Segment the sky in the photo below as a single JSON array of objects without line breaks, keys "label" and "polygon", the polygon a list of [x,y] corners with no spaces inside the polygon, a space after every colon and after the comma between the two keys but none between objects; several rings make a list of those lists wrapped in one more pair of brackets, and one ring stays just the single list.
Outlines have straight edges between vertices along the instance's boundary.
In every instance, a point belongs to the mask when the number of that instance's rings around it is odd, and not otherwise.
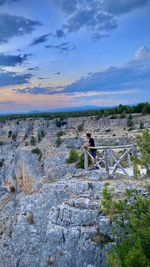
[{"label": "sky", "polygon": [[135,104],[143,102],[150,102],[150,0],[24,0],[0,0],[0,113],[11,112],[28,112],[34,110],[45,110],[84,106],[115,106],[121,104]]}]

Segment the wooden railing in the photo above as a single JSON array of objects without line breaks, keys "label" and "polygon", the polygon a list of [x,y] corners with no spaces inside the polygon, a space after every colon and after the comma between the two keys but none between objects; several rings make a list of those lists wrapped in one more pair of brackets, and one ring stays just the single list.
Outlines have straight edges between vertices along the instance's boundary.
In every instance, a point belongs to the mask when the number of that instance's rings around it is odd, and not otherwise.
[{"label": "wooden railing", "polygon": [[[87,149],[98,149],[96,150],[100,152],[100,155],[97,156],[96,165],[100,169],[106,168],[105,169],[108,175],[113,175],[119,168],[126,176],[130,177],[130,176],[126,170],[126,168],[122,162],[123,160],[126,161],[127,164],[130,169],[132,168],[131,159],[131,155],[134,155],[135,153],[135,145],[122,145],[120,146],[105,146],[89,147],[84,149],[84,169],[87,170],[88,168],[88,158],[89,156],[92,160],[92,155],[91,155],[89,150]],[[118,158],[114,152],[118,152],[120,151],[121,153]],[[101,166],[102,164],[103,166],[103,167]]]}]

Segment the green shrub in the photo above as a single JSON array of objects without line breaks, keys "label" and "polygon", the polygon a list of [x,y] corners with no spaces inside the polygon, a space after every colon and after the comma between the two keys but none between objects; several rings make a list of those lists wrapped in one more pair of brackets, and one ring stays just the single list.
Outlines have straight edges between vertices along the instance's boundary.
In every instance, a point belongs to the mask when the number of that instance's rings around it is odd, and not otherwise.
[{"label": "green shrub", "polygon": [[35,146],[36,144],[36,138],[33,136],[31,136],[30,141],[30,145]]},{"label": "green shrub", "polygon": [[8,137],[9,139],[12,135],[12,131],[11,129],[8,133]]},{"label": "green shrub", "polygon": [[34,220],[33,213],[31,211],[27,216],[27,222],[30,224],[34,224]]},{"label": "green shrub", "polygon": [[[84,169],[84,153],[81,153],[79,157],[79,159],[76,166],[78,168]],[[92,161],[90,157],[88,157],[88,165],[89,167],[92,163]]]},{"label": "green shrub", "polygon": [[117,119],[117,115],[115,114],[114,113],[111,117],[111,119]]},{"label": "green shrub", "polygon": [[13,134],[12,135],[12,140],[15,141],[17,140],[17,134],[15,133]]},{"label": "green shrub", "polygon": [[4,165],[4,159],[0,160],[0,167],[1,169]]},{"label": "green shrub", "polygon": [[84,130],[84,125],[82,124],[78,126],[78,131],[81,132]]},{"label": "green shrub", "polygon": [[127,190],[123,200],[114,200],[113,197],[112,192],[108,190],[106,185],[103,191],[103,205],[106,213],[111,217],[114,224],[113,230],[115,239],[115,244],[110,250],[107,254],[108,263],[110,267],[150,267],[150,249],[149,251],[150,243],[150,192],[147,192],[147,197],[141,195],[138,191],[134,190]]},{"label": "green shrub", "polygon": [[69,158],[65,161],[68,163],[74,163],[78,161],[79,157],[77,150],[73,149],[71,149],[70,151]]},{"label": "green shrub", "polygon": [[60,137],[64,135],[64,132],[63,131],[59,131],[58,133],[57,131],[57,137]]},{"label": "green shrub", "polygon": [[131,128],[135,125],[134,124],[133,117],[130,113],[127,120],[127,126]]},{"label": "green shrub", "polygon": [[55,143],[57,148],[58,147],[62,144],[62,141],[60,137],[57,137],[57,138]]},{"label": "green shrub", "polygon": [[150,178],[150,131],[148,129],[144,129],[142,135],[138,135],[136,138],[137,144],[140,152],[140,156],[138,158],[134,156],[132,158],[132,162],[133,162],[135,178],[137,178],[139,172],[138,165],[145,168],[146,169],[146,173]]},{"label": "green shrub", "polygon": [[4,145],[4,142],[2,141],[0,141],[0,146]]},{"label": "green shrub", "polygon": [[37,147],[37,148],[32,149],[32,153],[35,154],[36,154],[40,156],[39,159],[41,159],[42,155],[42,154],[41,150]]},{"label": "green shrub", "polygon": [[44,130],[40,130],[42,131],[40,133],[42,138],[46,137],[45,136],[45,134]]},{"label": "green shrub", "polygon": [[144,129],[144,124],[141,120],[140,125],[140,129]]}]

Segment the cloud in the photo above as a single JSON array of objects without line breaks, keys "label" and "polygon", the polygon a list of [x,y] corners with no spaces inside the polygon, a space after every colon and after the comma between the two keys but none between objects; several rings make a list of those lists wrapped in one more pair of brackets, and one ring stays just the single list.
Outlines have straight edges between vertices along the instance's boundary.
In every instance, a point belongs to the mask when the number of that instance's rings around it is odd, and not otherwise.
[{"label": "cloud", "polygon": [[40,44],[48,41],[48,37],[51,36],[51,33],[43,35],[42,35],[34,39],[32,43],[30,44],[31,46]]},{"label": "cloud", "polygon": [[3,13],[1,14],[0,15],[0,43],[4,43],[8,42],[10,38],[18,36],[23,36],[24,34],[28,34],[33,32],[37,26],[41,26],[41,23],[37,21],[31,20],[20,16],[16,16],[4,13]]},{"label": "cloud", "polygon": [[103,1],[97,0],[70,0],[68,3],[68,0],[56,0],[58,1],[53,0],[54,4],[64,12],[66,16],[66,23],[62,25],[62,27],[56,31],[56,35],[58,38],[66,36],[68,34],[77,32],[82,29],[85,29],[91,32],[92,38],[95,40],[105,37],[109,36],[109,33],[117,27],[117,21],[119,16],[146,5],[150,2],[150,0],[101,0]]},{"label": "cloud", "polygon": [[65,86],[55,86],[53,87],[35,87],[31,88],[29,87],[22,89],[15,89],[13,90],[20,94],[24,94],[39,95],[51,95],[62,91],[64,87]]},{"label": "cloud", "polygon": [[0,0],[0,6],[1,6],[8,3],[12,3],[17,1],[19,0]]},{"label": "cloud", "polygon": [[150,48],[148,47],[143,46],[141,47],[136,51],[135,56],[137,60],[148,59],[150,60]]},{"label": "cloud", "polygon": [[144,6],[150,2],[149,0],[104,0],[102,4],[103,9],[108,12],[115,15],[119,15],[127,13],[133,10]]},{"label": "cloud", "polygon": [[37,70],[40,68],[36,66],[35,67],[31,67],[26,70],[31,71]]},{"label": "cloud", "polygon": [[29,81],[32,76],[31,74],[17,74],[16,72],[12,72],[0,70],[0,87],[11,85],[21,84],[28,83]]},{"label": "cloud", "polygon": [[[141,91],[145,91],[150,98],[149,88],[150,84],[150,58],[148,62],[146,57],[144,60],[142,56],[142,58],[136,58],[120,67],[113,66],[103,71],[94,73],[88,73],[87,77],[82,77],[78,80],[66,86],[54,87],[42,87],[26,88],[22,90],[16,90],[16,92],[23,94],[23,93],[34,94],[62,94],[70,96],[78,97],[87,96],[85,97],[105,96],[109,95],[120,94],[135,93]],[[143,51],[148,51],[149,54],[149,47]],[[140,50],[139,48],[136,53]]]},{"label": "cloud", "polygon": [[60,75],[62,73],[59,72],[57,72],[53,74],[57,75]]},{"label": "cloud", "polygon": [[22,56],[20,55],[8,55],[1,53],[0,54],[0,66],[15,66],[19,64],[21,64],[26,60],[27,60],[28,55],[26,54]]},{"label": "cloud", "polygon": [[53,45],[49,44],[51,45],[46,45],[45,48],[50,49],[51,48],[52,49],[56,49],[60,51],[62,53],[66,53],[72,50],[75,50],[77,48],[73,45],[72,45],[68,42],[64,42],[58,45]]}]

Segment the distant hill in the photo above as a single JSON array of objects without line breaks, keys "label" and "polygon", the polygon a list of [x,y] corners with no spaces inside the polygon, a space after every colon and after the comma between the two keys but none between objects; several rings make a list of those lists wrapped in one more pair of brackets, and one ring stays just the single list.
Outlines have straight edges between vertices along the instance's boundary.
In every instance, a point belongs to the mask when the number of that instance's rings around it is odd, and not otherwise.
[{"label": "distant hill", "polygon": [[32,114],[40,113],[51,112],[64,112],[79,111],[94,110],[110,108],[112,107],[110,107],[106,106],[108,107],[94,106],[79,106],[77,107],[72,107],[60,108],[56,109],[40,110],[33,110],[27,113]]}]

